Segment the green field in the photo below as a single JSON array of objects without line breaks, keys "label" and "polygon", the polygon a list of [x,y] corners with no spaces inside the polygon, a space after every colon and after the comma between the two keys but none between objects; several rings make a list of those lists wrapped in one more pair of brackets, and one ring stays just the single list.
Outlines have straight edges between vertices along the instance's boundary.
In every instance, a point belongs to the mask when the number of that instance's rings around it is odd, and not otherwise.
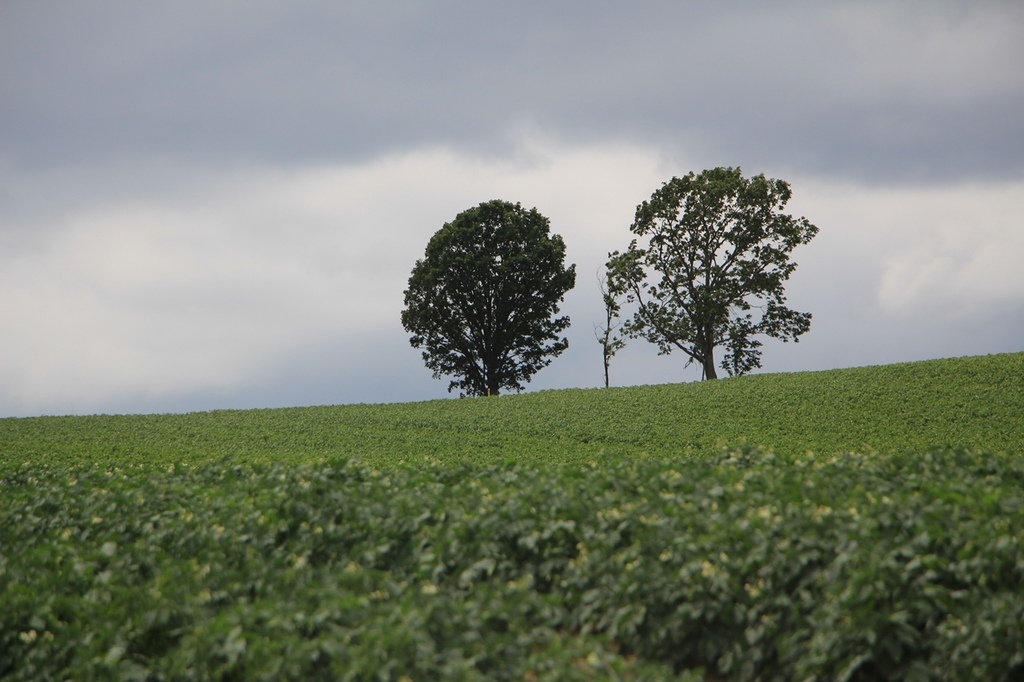
[{"label": "green field", "polygon": [[667,459],[718,453],[724,445],[756,444],[779,454],[856,452],[913,453],[940,446],[967,447],[1001,453],[1024,454],[1024,357],[1023,353],[819,372],[751,376],[711,382],[629,388],[551,391],[485,400],[441,400],[429,402],[157,415],[0,419],[0,470],[25,463],[56,465],[91,463],[102,465],[194,463],[205,461],[311,463],[356,457],[375,466],[437,462],[582,463],[644,458]]},{"label": "green field", "polygon": [[1021,679],[1024,667],[1024,353],[825,372],[754,376],[710,383],[603,390],[566,390],[488,399],[147,416],[56,417],[0,420],[0,679],[281,679],[734,680]]}]

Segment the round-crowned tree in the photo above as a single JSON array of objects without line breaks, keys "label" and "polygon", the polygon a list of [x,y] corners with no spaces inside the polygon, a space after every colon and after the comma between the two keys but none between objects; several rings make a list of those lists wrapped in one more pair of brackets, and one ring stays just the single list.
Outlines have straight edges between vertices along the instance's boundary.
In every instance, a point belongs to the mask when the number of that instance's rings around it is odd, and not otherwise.
[{"label": "round-crowned tree", "polygon": [[444,375],[452,377],[448,390],[460,389],[469,396],[497,395],[502,389],[522,390],[527,381],[568,347],[568,340],[560,335],[570,324],[569,316],[558,316],[560,302],[575,283],[575,265],[564,267],[565,245],[560,236],[550,234],[550,221],[536,210],[495,199],[459,213],[453,221],[444,225],[429,241],[424,258],[417,261],[410,276],[401,319],[413,347],[423,349],[422,359],[437,379]]}]

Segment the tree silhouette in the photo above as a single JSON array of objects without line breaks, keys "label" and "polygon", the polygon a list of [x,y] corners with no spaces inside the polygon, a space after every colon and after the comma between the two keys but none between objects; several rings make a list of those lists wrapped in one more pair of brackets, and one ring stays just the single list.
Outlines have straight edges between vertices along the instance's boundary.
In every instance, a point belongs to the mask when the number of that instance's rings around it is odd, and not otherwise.
[{"label": "tree silhouette", "polygon": [[424,348],[422,357],[437,379],[444,375],[452,376],[448,391],[459,388],[469,395],[498,395],[502,389],[522,390],[524,383],[568,347],[568,339],[559,336],[570,324],[569,316],[556,317],[562,297],[575,285],[575,266],[564,267],[565,244],[559,235],[551,235],[549,221],[535,209],[525,210],[520,204],[494,200],[459,213],[453,221],[444,225],[429,241],[424,258],[415,263],[405,294],[405,307],[401,319],[414,348]]}]

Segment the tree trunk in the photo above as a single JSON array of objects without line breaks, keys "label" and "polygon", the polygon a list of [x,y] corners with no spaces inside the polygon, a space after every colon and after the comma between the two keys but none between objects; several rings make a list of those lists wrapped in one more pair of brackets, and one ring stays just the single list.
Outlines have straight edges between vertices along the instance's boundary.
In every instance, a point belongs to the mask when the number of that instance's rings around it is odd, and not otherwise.
[{"label": "tree trunk", "polygon": [[715,380],[718,378],[714,361],[713,352],[713,347],[705,350],[702,364],[704,376],[704,380]]},{"label": "tree trunk", "polygon": [[482,377],[484,386],[484,395],[489,397],[498,395],[501,387],[500,383],[497,379],[498,371],[498,362],[489,354],[482,357]]}]

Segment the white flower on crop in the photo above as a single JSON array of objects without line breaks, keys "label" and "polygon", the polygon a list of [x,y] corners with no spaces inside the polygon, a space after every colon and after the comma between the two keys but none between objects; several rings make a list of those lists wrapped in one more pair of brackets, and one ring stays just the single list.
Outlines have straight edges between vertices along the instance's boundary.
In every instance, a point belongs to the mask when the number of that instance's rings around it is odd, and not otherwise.
[{"label": "white flower on crop", "polygon": [[750,597],[754,599],[761,595],[766,584],[764,579],[759,579],[756,584],[752,585],[747,582],[744,587]]},{"label": "white flower on crop", "polygon": [[433,595],[437,594],[438,590],[438,586],[433,583],[427,583],[422,586],[421,591],[424,594],[429,595]]},{"label": "white flower on crop", "polygon": [[34,642],[37,638],[37,634],[36,630],[32,629],[27,631],[19,633],[19,637],[24,643],[28,644]]},{"label": "white flower on crop", "polygon": [[813,518],[816,522],[820,522],[824,517],[828,516],[832,513],[832,509],[828,506],[820,505],[816,506],[812,514]]},{"label": "white flower on crop", "polygon": [[506,585],[510,590],[517,591],[523,591],[532,589],[534,584],[534,578],[532,573],[528,573],[515,580],[508,581]]},{"label": "white flower on crop", "polygon": [[667,482],[672,483],[676,482],[684,477],[679,471],[673,470],[669,470],[661,473],[661,478]]}]

